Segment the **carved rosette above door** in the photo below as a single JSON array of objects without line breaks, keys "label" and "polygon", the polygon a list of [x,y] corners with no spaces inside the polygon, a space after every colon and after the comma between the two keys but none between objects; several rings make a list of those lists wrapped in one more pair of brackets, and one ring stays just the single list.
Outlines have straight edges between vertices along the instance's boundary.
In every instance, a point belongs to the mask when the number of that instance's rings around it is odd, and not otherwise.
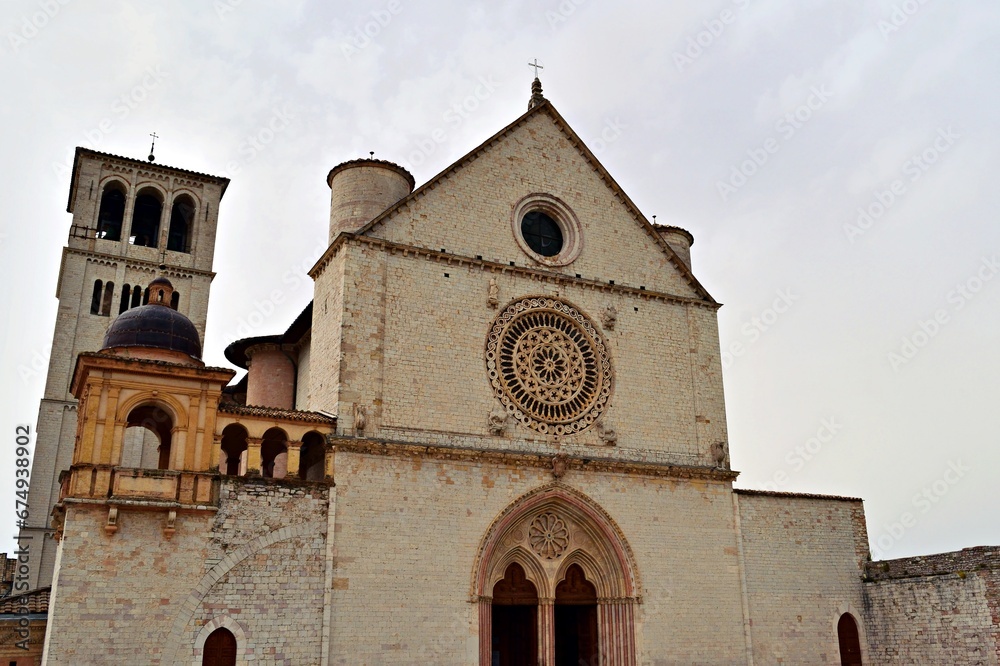
[{"label": "carved rosette above door", "polygon": [[594,324],[574,307],[556,299],[543,297],[527,297],[510,303],[494,321],[487,339],[486,350],[487,371],[496,396],[512,416],[525,426],[544,434],[569,434],[581,431],[593,425],[607,408],[613,390],[613,371],[606,345]]}]

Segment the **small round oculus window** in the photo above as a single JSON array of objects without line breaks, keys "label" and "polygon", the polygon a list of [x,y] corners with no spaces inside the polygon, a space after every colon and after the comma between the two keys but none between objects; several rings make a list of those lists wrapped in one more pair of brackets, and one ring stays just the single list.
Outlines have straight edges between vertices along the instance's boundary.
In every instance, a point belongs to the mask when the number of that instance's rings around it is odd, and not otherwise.
[{"label": "small round oculus window", "polygon": [[557,222],[544,212],[536,210],[532,210],[525,214],[521,222],[521,234],[525,241],[532,250],[543,257],[552,257],[558,255],[562,249],[564,244],[563,234]]}]

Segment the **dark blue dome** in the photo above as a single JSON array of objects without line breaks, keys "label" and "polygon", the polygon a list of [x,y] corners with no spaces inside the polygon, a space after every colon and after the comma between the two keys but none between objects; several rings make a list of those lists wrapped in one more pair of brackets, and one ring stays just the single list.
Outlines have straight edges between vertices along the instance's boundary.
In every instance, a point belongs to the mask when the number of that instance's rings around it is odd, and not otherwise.
[{"label": "dark blue dome", "polygon": [[159,304],[149,304],[123,312],[109,327],[104,338],[102,349],[125,347],[144,347],[179,351],[200,360],[201,354],[201,345],[199,335],[195,326],[186,316],[167,306]]}]

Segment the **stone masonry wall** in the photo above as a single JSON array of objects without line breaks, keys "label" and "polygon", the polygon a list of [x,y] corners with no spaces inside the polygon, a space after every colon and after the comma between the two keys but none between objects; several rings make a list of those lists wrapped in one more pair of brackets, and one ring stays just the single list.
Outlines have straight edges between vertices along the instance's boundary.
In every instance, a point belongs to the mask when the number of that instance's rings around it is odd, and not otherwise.
[{"label": "stone masonry wall", "polygon": [[176,664],[201,663],[196,646],[214,625],[229,627],[238,638],[239,663],[284,664],[318,664],[323,632],[323,593],[325,586],[325,545],[329,488],[324,485],[227,478],[222,484],[220,510],[178,514],[175,534],[168,540],[163,533],[167,510],[142,510],[120,506],[117,534],[106,535],[107,506],[69,504],[50,616],[48,664]]},{"label": "stone masonry wall", "polygon": [[[523,494],[554,481],[550,469],[480,462],[380,456],[339,451],[336,455],[337,502],[331,664],[406,664],[465,665],[477,663],[478,610],[470,598],[473,570],[480,544],[495,517]],[[737,553],[729,484],[569,470],[561,482],[585,494],[604,509],[619,526],[634,554],[644,599],[637,609],[638,642],[642,664],[668,665],[744,663],[745,653]]]},{"label": "stone masonry wall", "polygon": [[751,620],[754,664],[840,664],[837,624],[841,614],[850,613],[862,630],[861,640],[864,663],[870,663],[864,644],[862,583],[863,565],[867,557],[867,537],[861,501],[748,491],[737,491],[745,571],[746,596]]},{"label": "stone masonry wall", "polygon": [[872,649],[872,658],[883,664],[970,664],[994,666],[1000,662],[1000,547],[966,549],[956,552],[867,563],[868,580],[864,585],[868,634]]}]

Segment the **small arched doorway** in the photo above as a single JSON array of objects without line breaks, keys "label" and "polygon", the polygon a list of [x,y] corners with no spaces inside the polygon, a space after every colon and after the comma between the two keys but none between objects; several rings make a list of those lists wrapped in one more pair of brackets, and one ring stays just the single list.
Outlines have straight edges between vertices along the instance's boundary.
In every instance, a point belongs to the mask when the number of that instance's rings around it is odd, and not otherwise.
[{"label": "small arched doorway", "polygon": [[857,624],[853,617],[848,613],[844,613],[840,618],[838,625],[838,640],[842,666],[862,666],[862,661],[859,632]]},{"label": "small arched doorway", "polygon": [[556,666],[577,666],[582,663],[589,665],[598,663],[598,616],[596,587],[589,582],[580,566],[573,563],[568,569],[564,580],[557,585],[556,590],[554,615],[555,635],[555,650]]},{"label": "small arched doorway", "polygon": [[202,666],[235,666],[237,655],[237,641],[232,632],[225,628],[218,628],[209,635],[204,645],[203,652]]},{"label": "small arched doorway", "polygon": [[513,666],[532,665],[537,663],[537,623],[538,596],[535,586],[527,579],[523,568],[517,563],[512,563],[507,567],[504,578],[494,584],[492,606],[492,666]]}]

